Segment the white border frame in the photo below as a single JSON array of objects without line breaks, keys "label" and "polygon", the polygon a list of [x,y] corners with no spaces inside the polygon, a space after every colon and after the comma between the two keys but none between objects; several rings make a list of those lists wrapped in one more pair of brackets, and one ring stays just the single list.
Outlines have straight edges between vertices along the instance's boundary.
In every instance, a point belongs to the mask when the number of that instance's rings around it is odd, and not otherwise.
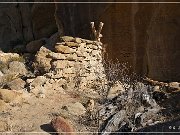
[{"label": "white border frame", "polygon": [[[31,3],[33,4],[38,3],[51,4],[55,3],[68,4],[72,4],[70,3],[75,4],[113,4],[111,3],[118,4],[138,4],[136,3],[143,4],[180,4],[180,2],[33,2],[29,1],[29,2],[0,2],[0,4],[8,4],[12,3],[16,4],[17,3],[21,4],[22,3],[22,4],[25,3]],[[122,133],[127,134],[125,133],[129,134],[128,133],[130,134],[135,133],[139,134],[146,133],[160,134],[164,133],[162,134],[170,134],[168,133],[175,134],[180,134],[180,130],[179,132],[104,132],[107,133]],[[35,134],[39,133],[37,134],[53,133],[60,133],[58,132],[0,132],[0,134],[5,134],[20,133]],[[102,133],[100,132],[59,132],[62,133],[79,133],[83,134],[94,133]]]}]

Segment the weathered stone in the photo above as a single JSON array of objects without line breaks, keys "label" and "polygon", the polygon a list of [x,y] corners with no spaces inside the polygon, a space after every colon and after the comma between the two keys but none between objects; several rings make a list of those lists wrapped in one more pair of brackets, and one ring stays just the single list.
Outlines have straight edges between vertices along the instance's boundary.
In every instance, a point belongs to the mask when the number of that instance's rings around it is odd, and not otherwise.
[{"label": "weathered stone", "polygon": [[90,44],[91,44],[95,41],[84,39],[82,39],[83,42]]},{"label": "weathered stone", "polygon": [[38,50],[39,52],[39,50],[42,46],[46,44],[47,40],[48,39],[43,38],[43,39],[36,40],[31,42],[26,45],[26,50],[31,53],[36,53]]},{"label": "weathered stone", "polygon": [[9,130],[8,123],[5,121],[0,121],[0,132],[7,132]]},{"label": "weathered stone", "polygon": [[53,62],[52,63],[52,67],[55,68],[59,69],[63,69],[68,67],[68,61],[66,60],[58,60]]},{"label": "weathered stone", "polygon": [[24,81],[20,78],[18,78],[8,83],[7,84],[8,88],[10,88],[12,90],[20,90],[24,89],[25,83],[26,85],[25,81]]},{"label": "weathered stone", "polygon": [[20,57],[20,55],[16,53],[0,53],[0,62],[5,63],[6,63],[13,60],[21,58]]},{"label": "weathered stone", "polygon": [[77,116],[82,115],[86,113],[86,109],[85,108],[81,103],[77,102],[75,103],[71,103],[67,105],[64,107],[70,114],[77,115]]},{"label": "weathered stone", "polygon": [[68,66],[71,67],[75,67],[73,66],[77,65],[75,61],[68,61]]},{"label": "weathered stone", "polygon": [[0,99],[7,103],[9,103],[13,101],[17,98],[19,97],[17,96],[21,96],[21,94],[11,90],[5,89],[0,89]]},{"label": "weathered stone", "polygon": [[30,84],[31,87],[33,88],[38,87],[44,85],[47,80],[44,76],[37,76]]},{"label": "weathered stone", "polygon": [[78,56],[77,59],[77,61],[82,62],[84,58],[80,56]]},{"label": "weathered stone", "polygon": [[62,60],[66,59],[66,56],[65,55],[60,53],[56,53],[52,52],[53,53],[49,53],[48,57],[52,58],[54,60]]},{"label": "weathered stone", "polygon": [[74,40],[74,38],[69,36],[64,36],[60,38],[62,41],[66,42],[70,42]]},{"label": "weathered stone", "polygon": [[86,80],[91,80],[92,81],[97,79],[97,75],[95,73],[91,72],[92,73],[86,73],[86,77],[87,75]]},{"label": "weathered stone", "polygon": [[33,88],[29,91],[32,93],[36,96],[40,98],[45,98],[46,90],[48,90],[43,87],[45,86],[37,86]]},{"label": "weathered stone", "polygon": [[65,68],[63,69],[63,73],[67,74],[71,74],[75,73],[75,69],[72,67],[70,68]]},{"label": "weathered stone", "polygon": [[64,118],[59,116],[59,117],[54,118],[51,122],[52,127],[54,128],[57,133],[58,131],[58,135],[76,135],[75,132],[75,130],[71,124],[69,120],[65,119]]},{"label": "weathered stone", "polygon": [[59,53],[69,54],[70,53],[74,53],[76,51],[74,49],[70,48],[67,46],[61,45],[57,45],[59,46],[55,46],[55,51]]},{"label": "weathered stone", "polygon": [[91,66],[95,67],[100,63],[96,60],[91,60],[89,61]]},{"label": "weathered stone", "polygon": [[95,45],[91,44],[87,44],[88,47],[92,49],[97,50],[99,48]]},{"label": "weathered stone", "polygon": [[50,63],[52,59],[51,58],[47,58],[47,57],[51,51],[45,47],[43,46],[42,46],[36,55],[35,61],[33,65],[34,65],[35,69],[37,69],[41,72],[49,72],[50,68],[51,68],[51,64]]},{"label": "weathered stone", "polygon": [[17,61],[13,61],[9,63],[9,70],[8,68],[9,71],[8,72],[20,75],[26,75],[27,73],[28,72],[24,63]]},{"label": "weathered stone", "polygon": [[125,90],[120,82],[116,82],[110,89],[108,92],[107,98],[110,99],[112,99],[120,94],[120,93],[125,91]]},{"label": "weathered stone", "polygon": [[96,50],[93,50],[91,54],[91,55],[96,57],[96,56],[100,55],[100,51]]},{"label": "weathered stone", "polygon": [[160,91],[160,87],[158,86],[154,86],[153,91],[158,91],[156,92]]},{"label": "weathered stone", "polygon": [[[72,78],[76,77],[76,74],[74,73],[63,73],[63,77],[65,77],[68,81],[71,77]],[[71,89],[73,88],[75,87],[71,87]],[[69,83],[68,84],[69,86]],[[73,83],[73,85],[74,85],[74,84]]]},{"label": "weathered stone", "polygon": [[92,51],[92,49],[91,48],[87,48],[86,46],[86,50],[85,48],[86,52],[91,53]]},{"label": "weathered stone", "polygon": [[75,38],[74,41],[75,42],[79,44],[82,42],[81,39],[82,38]]},{"label": "weathered stone", "polygon": [[86,86],[82,86],[79,88],[83,88],[81,90],[79,89],[85,97],[87,97],[93,99],[99,99],[100,97],[99,93],[94,90],[94,89],[89,88]]},{"label": "weathered stone", "polygon": [[81,46],[77,43],[71,42],[67,42],[64,44],[70,47],[78,47]]},{"label": "weathered stone", "polygon": [[25,81],[29,84],[32,83],[34,79],[28,79]]},{"label": "weathered stone", "polygon": [[77,60],[77,54],[75,53],[71,54],[66,54],[66,60],[74,61]]},{"label": "weathered stone", "polygon": [[4,75],[0,70],[0,77],[4,76]]},{"label": "weathered stone", "polygon": [[180,83],[178,82],[171,82],[170,84],[169,82],[169,87],[179,89],[180,91]]}]

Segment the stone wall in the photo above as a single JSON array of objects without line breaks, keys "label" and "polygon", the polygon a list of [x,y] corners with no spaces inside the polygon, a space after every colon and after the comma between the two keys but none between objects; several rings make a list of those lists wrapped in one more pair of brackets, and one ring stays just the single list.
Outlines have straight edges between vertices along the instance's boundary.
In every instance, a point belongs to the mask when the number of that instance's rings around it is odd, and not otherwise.
[{"label": "stone wall", "polygon": [[[49,67],[50,68],[45,70],[48,72],[44,75],[48,78],[53,79],[65,79],[66,84],[71,88],[78,87],[80,91],[81,90],[82,90],[99,86],[106,82],[104,70],[102,60],[102,43],[94,41],[82,39],[80,38],[76,38],[65,36],[61,37],[61,41],[57,43],[56,44],[54,50],[55,51],[42,51],[45,50],[49,50],[44,48],[46,47],[41,47],[41,48],[36,57],[36,64],[39,68],[41,71],[44,65],[44,69],[45,68]],[[45,62],[46,61],[45,65],[43,62]]]}]

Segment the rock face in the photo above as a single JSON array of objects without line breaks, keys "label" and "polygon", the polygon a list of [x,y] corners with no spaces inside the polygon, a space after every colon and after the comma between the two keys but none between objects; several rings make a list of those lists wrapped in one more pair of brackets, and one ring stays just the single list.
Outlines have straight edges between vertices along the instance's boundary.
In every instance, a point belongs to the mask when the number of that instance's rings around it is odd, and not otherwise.
[{"label": "rock face", "polygon": [[7,3],[9,4],[0,4],[0,18],[1,16],[0,25],[0,49],[4,50],[5,51],[11,50],[13,48],[18,45],[22,45],[22,43],[25,47],[25,44],[33,40],[51,36],[51,35],[57,31],[57,28],[54,16],[55,6],[54,4],[37,4],[39,3],[33,4],[25,4],[11,3],[13,4]]}]

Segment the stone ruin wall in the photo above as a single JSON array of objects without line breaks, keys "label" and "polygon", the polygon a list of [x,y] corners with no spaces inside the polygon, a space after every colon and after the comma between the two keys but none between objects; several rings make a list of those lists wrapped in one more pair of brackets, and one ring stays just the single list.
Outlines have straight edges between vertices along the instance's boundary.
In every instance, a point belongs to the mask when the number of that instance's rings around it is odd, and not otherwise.
[{"label": "stone ruin wall", "polygon": [[[78,90],[83,90],[87,88],[91,88],[95,86],[96,85],[102,86],[102,83],[105,83],[106,78],[102,61],[102,43],[100,42],[87,40],[79,38],[75,38],[66,36],[62,37],[61,36],[61,41],[55,44],[55,46],[54,51],[49,51],[46,55],[46,59],[50,62],[49,68],[49,72],[48,72],[44,75],[48,78],[56,80],[57,79],[63,79],[65,83],[70,85],[71,88],[77,87],[80,89]],[[42,51],[44,47],[42,47],[38,53]],[[48,61],[44,59],[42,59],[41,61]],[[38,59],[38,54],[37,57]]]}]

